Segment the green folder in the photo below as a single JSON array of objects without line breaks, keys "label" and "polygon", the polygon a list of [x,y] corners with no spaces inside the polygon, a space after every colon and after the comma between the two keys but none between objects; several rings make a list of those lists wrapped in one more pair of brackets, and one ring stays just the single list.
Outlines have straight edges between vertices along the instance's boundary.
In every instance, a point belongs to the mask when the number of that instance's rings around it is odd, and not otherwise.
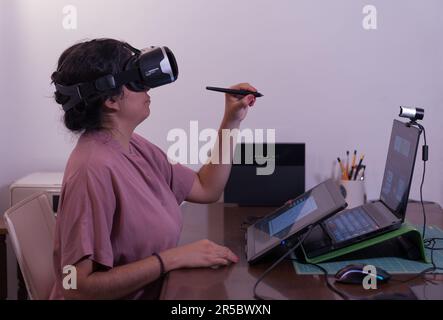
[{"label": "green folder", "polygon": [[426,257],[421,233],[414,227],[404,222],[400,228],[363,241],[323,254],[322,255],[310,258],[308,253],[302,245],[301,250],[304,256],[306,262],[315,264],[339,258],[344,258],[355,254],[362,253],[363,250],[373,248],[376,246],[381,247],[384,242],[395,240],[403,237],[409,241],[414,246],[417,251],[419,260],[429,263]]}]

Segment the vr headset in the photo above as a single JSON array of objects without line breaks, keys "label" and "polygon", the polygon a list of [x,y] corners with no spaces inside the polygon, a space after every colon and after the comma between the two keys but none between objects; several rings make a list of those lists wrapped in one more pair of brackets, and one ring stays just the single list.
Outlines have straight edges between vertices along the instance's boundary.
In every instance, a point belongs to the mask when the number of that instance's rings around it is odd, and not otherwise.
[{"label": "vr headset", "polygon": [[123,45],[134,53],[125,64],[124,71],[114,74],[105,75],[91,82],[81,83],[69,86],[55,84],[56,90],[63,95],[69,96],[69,100],[62,106],[65,112],[73,108],[79,103],[83,101],[87,104],[88,100],[98,97],[104,93],[119,87],[125,84],[131,91],[142,92],[157,87],[174,82],[178,76],[178,68],[176,60],[171,50],[167,47],[151,47],[140,50],[133,47],[126,43]]}]

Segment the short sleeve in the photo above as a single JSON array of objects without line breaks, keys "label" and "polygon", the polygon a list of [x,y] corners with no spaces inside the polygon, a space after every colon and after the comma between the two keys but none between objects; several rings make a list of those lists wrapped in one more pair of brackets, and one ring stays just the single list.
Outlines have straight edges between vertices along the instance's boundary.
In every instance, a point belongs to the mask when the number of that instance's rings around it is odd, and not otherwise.
[{"label": "short sleeve", "polygon": [[196,172],[189,168],[179,163],[172,164],[169,160],[166,153],[161,149],[141,136],[134,133],[133,138],[135,143],[145,151],[146,153],[154,156],[156,162],[156,166],[164,177],[175,197],[179,205],[187,198],[192,188],[196,176]]},{"label": "short sleeve", "polygon": [[73,265],[82,259],[86,257],[104,266],[111,268],[113,267],[113,253],[112,244],[110,239],[111,235],[113,218],[115,211],[116,202],[113,190],[111,176],[109,172],[106,168],[81,168],[71,177],[64,184],[62,190],[59,211],[57,218],[58,234],[60,242],[59,254],[62,267],[68,265]]},{"label": "short sleeve", "polygon": [[186,199],[190,192],[192,188],[196,174],[194,171],[188,168],[181,164],[177,163],[178,164],[169,164],[171,167],[171,177],[170,186],[177,200],[177,203],[180,204]]}]

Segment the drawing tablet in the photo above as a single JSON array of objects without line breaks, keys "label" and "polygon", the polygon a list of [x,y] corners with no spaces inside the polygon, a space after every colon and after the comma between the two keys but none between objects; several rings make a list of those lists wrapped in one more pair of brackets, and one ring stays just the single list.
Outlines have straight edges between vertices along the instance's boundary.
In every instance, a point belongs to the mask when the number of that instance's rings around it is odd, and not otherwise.
[{"label": "drawing tablet", "polygon": [[246,236],[247,242],[246,250],[248,262],[253,263],[279,245],[284,241],[305,230],[308,226],[322,221],[335,213],[344,209],[347,205],[340,191],[339,185],[336,181],[329,179],[306,192],[295,199],[289,204],[284,205],[258,221],[252,225],[248,227]]}]

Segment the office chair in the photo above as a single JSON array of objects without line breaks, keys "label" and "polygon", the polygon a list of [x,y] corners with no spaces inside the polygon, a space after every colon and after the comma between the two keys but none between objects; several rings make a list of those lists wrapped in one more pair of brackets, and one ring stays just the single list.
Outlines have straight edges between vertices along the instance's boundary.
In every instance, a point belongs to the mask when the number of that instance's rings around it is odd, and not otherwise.
[{"label": "office chair", "polygon": [[43,192],[38,192],[21,201],[6,211],[4,216],[10,239],[18,261],[30,299],[40,300],[49,298],[55,280],[55,276],[53,266],[53,248],[55,224],[55,218],[47,195]]}]

